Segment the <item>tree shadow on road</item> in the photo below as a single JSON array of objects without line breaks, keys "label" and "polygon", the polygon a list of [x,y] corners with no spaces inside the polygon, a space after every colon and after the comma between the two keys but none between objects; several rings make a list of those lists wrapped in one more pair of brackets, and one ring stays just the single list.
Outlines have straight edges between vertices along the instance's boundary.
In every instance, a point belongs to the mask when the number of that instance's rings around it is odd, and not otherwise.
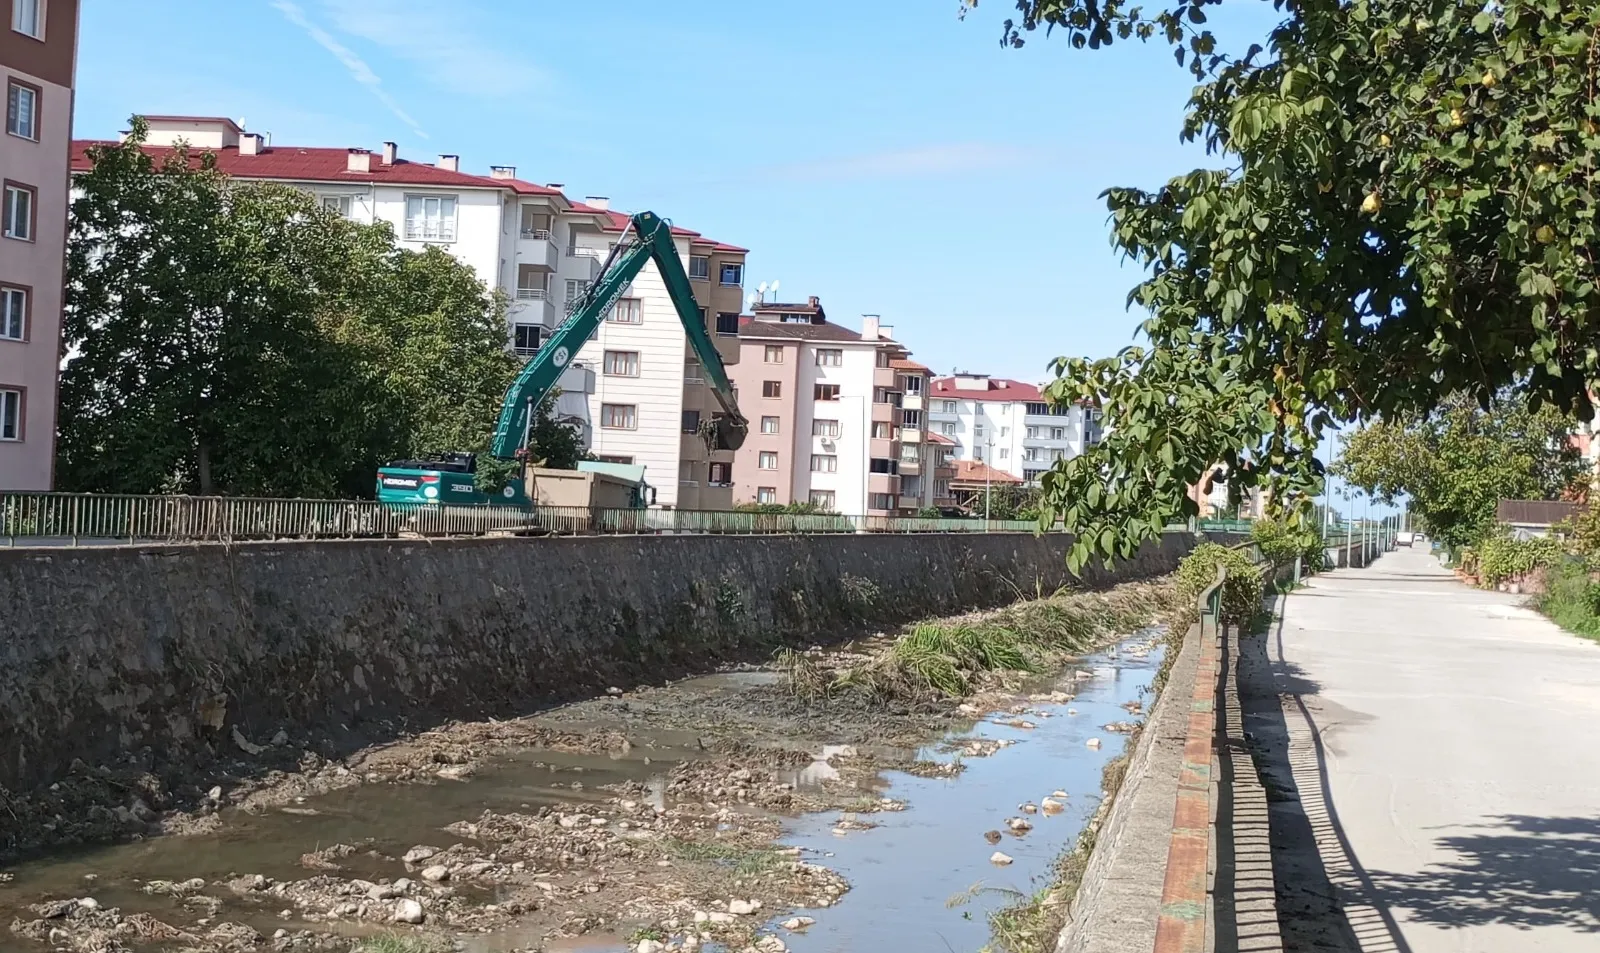
[{"label": "tree shadow on road", "polygon": [[1468,829],[1471,833],[1456,833],[1437,838],[1434,845],[1456,857],[1414,874],[1371,871],[1373,887],[1388,905],[1410,911],[1410,918],[1453,927],[1499,924],[1523,928],[1554,927],[1585,933],[1600,933],[1600,817],[1547,817],[1505,814]]}]

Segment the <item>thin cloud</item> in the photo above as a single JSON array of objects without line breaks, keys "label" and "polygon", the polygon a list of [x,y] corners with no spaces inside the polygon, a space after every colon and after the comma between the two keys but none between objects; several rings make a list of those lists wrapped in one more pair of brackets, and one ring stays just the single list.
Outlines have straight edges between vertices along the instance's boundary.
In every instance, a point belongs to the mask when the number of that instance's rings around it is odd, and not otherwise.
[{"label": "thin cloud", "polygon": [[306,32],[312,40],[334,55],[349,72],[354,80],[365,87],[394,115],[409,126],[414,134],[423,139],[429,138],[420,126],[383,87],[381,79],[364,60],[329,33],[309,20],[302,9],[290,0],[272,0],[271,5],[278,10],[294,25]]},{"label": "thin cloud", "polygon": [[524,95],[549,85],[548,74],[526,61],[526,50],[534,47],[520,36],[521,52],[508,53],[494,45],[492,24],[481,30],[470,29],[471,14],[460,3],[446,4],[431,0],[322,0],[322,6],[335,27],[343,33],[361,38],[414,65],[432,83],[451,92],[476,98],[504,98]]},{"label": "thin cloud", "polygon": [[935,178],[970,172],[1014,167],[1038,160],[1037,150],[991,143],[952,143],[779,165],[765,170],[768,175],[803,181],[855,181],[910,177]]}]

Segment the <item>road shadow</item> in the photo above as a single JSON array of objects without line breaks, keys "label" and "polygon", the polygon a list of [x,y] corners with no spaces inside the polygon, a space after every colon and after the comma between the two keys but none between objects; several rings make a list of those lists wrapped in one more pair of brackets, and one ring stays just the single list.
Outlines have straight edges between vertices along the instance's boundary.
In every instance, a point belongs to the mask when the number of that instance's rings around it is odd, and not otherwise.
[{"label": "road shadow", "polygon": [[1322,686],[1299,666],[1284,660],[1281,613],[1268,633],[1240,638],[1236,674],[1245,740],[1267,799],[1269,836],[1278,925],[1284,953],[1411,953],[1386,900],[1354,855],[1332,802],[1323,744],[1306,698],[1315,698]]},{"label": "road shadow", "polygon": [[1409,918],[1450,927],[1508,925],[1520,928],[1555,927],[1575,932],[1600,934],[1600,817],[1545,817],[1525,815],[1501,815],[1461,832],[1437,837],[1433,845],[1454,857],[1415,873],[1373,872],[1374,889],[1388,904],[1409,911]]}]

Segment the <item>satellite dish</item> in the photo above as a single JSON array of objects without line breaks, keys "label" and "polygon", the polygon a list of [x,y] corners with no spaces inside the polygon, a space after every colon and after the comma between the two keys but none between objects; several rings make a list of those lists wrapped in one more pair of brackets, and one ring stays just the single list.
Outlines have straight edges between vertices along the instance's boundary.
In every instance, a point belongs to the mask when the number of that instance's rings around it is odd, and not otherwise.
[{"label": "satellite dish", "polygon": [[779,283],[778,279],[771,282],[770,289],[775,295],[779,288]]},{"label": "satellite dish", "polygon": [[747,296],[746,303],[746,307],[753,307],[760,300],[757,295],[752,294],[752,295]]},{"label": "satellite dish", "polygon": [[767,291],[769,285],[765,282],[763,282],[758,285],[758,291],[763,294]]}]

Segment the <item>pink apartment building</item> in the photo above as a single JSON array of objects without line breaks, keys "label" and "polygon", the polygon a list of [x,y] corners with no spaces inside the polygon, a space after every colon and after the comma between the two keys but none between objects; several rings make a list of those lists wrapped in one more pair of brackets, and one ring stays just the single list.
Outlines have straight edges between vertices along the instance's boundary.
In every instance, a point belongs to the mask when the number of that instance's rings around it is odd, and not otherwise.
[{"label": "pink apartment building", "polygon": [[48,490],[52,486],[69,184],[69,164],[79,0],[0,0],[0,80],[6,91],[6,126],[0,137],[0,490]]}]

